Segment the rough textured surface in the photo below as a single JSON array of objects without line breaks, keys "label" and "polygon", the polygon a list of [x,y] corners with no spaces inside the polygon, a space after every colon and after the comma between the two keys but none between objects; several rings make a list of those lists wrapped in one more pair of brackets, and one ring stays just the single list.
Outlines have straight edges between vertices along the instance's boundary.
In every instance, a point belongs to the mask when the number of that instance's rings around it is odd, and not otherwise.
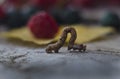
[{"label": "rough textured surface", "polygon": [[87,45],[87,51],[84,53],[73,52],[67,51],[67,48],[65,47],[60,50],[60,53],[56,54],[46,54],[44,48],[45,47],[36,47],[32,44],[25,44],[24,42],[16,41],[10,42],[4,39],[0,39],[0,79],[49,79],[62,79],[60,78],[67,79],[75,79],[79,78],[86,79],[99,79],[103,78],[108,79],[119,79],[120,77],[120,47],[120,39],[119,35],[114,35],[108,39],[102,40],[101,41],[88,44]]}]

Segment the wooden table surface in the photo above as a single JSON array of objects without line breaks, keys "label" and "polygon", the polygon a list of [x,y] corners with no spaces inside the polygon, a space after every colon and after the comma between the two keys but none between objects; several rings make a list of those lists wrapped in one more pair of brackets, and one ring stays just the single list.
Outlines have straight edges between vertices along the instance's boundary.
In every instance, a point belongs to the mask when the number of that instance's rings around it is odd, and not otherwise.
[{"label": "wooden table surface", "polygon": [[111,36],[107,39],[91,43],[87,43],[87,51],[84,53],[68,51],[66,47],[61,48],[60,53],[56,54],[49,54],[45,53],[45,47],[36,47],[35,45],[31,44],[25,44],[24,42],[16,41],[12,41],[12,42],[2,38],[0,38],[0,79],[49,79],[59,79],[63,78],[66,79],[71,78],[71,79],[75,78],[75,79],[79,78],[86,79],[97,79],[101,78],[110,79],[119,79],[120,77],[120,35],[115,35]]}]

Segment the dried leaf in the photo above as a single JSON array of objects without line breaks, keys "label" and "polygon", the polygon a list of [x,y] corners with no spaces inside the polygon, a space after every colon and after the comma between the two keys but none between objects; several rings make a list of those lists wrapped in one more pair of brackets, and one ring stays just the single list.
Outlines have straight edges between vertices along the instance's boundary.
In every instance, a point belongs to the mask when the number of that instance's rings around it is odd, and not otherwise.
[{"label": "dried leaf", "polygon": [[[81,25],[73,25],[75,26],[71,26],[75,28],[77,32],[77,36],[76,43],[80,44],[83,43],[89,42],[93,40],[97,39],[107,34],[114,32],[113,28],[109,27],[88,27]],[[34,37],[27,27],[23,27],[25,28],[17,29],[7,32],[6,32],[1,35],[7,38],[9,38],[13,39],[11,38],[19,39],[23,41],[30,42],[40,45],[45,45],[50,43],[53,42],[57,41],[60,37],[61,33],[63,29],[63,27],[61,27],[58,33],[59,34],[56,34],[55,38],[51,39],[38,39]],[[68,37],[66,41],[67,42],[69,41],[70,35],[68,35]]]}]

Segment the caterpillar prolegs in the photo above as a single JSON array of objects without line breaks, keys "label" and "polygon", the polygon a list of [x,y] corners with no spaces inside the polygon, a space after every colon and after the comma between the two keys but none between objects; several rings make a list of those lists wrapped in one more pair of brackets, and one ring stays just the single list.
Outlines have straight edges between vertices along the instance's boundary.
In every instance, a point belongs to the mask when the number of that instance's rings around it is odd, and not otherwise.
[{"label": "caterpillar prolegs", "polygon": [[55,44],[51,44],[47,46],[46,51],[48,53],[52,53],[53,52],[58,53],[60,48],[63,46],[67,38],[68,33],[72,34],[71,35],[71,37],[68,44],[68,50],[72,50],[71,49],[75,50],[79,50],[81,52],[82,51],[86,51],[86,45],[81,44],[79,45],[75,45],[75,41],[77,37],[77,33],[75,29],[72,27],[65,27],[62,33],[60,38]]}]

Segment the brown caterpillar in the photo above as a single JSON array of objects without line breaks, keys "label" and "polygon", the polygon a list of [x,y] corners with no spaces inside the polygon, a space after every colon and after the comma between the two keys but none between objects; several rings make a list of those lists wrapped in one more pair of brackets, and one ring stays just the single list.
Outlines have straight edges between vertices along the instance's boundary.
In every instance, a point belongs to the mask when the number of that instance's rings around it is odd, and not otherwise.
[{"label": "brown caterpillar", "polygon": [[71,35],[71,36],[68,46],[68,50],[74,49],[73,50],[85,51],[86,50],[86,46],[82,45],[84,44],[78,45],[74,45],[74,43],[77,37],[77,34],[75,29],[71,27],[67,27],[65,28],[64,29],[59,40],[54,44],[51,44],[47,46],[46,51],[48,53],[52,53],[54,51],[56,53],[58,53],[60,48],[63,46],[67,38],[67,34],[70,33]]}]

